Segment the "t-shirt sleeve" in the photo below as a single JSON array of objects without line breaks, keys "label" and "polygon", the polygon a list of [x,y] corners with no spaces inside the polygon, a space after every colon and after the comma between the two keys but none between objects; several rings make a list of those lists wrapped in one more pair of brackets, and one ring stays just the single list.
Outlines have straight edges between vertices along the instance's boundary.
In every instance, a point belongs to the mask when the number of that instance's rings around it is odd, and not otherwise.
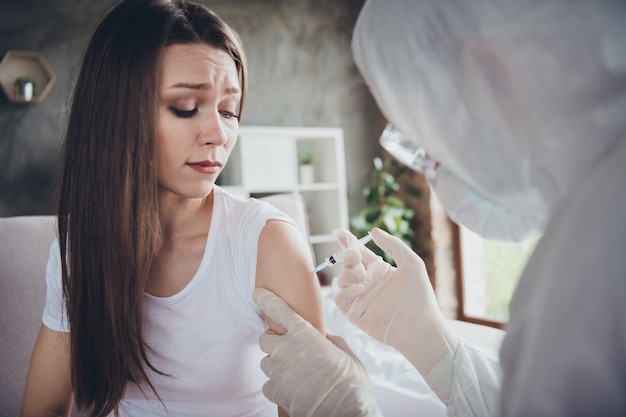
[{"label": "t-shirt sleeve", "polygon": [[66,318],[65,304],[62,290],[61,265],[60,253],[58,239],[55,239],[50,248],[48,261],[45,272],[46,286],[46,301],[42,317],[42,321],[44,325],[52,330],[59,332],[69,332],[69,325]]}]

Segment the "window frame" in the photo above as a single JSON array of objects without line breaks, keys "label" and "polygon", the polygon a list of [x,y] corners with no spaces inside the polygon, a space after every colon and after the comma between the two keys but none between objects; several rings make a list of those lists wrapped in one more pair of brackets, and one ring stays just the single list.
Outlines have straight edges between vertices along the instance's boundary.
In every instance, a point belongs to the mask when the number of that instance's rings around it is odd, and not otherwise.
[{"label": "window frame", "polygon": [[456,287],[457,309],[457,316],[458,320],[492,327],[500,329],[504,329],[507,323],[507,322],[483,318],[470,315],[465,312],[465,289],[463,265],[463,252],[461,234],[461,227],[454,222],[450,222],[452,226],[452,236],[454,244],[454,263],[456,274]]}]

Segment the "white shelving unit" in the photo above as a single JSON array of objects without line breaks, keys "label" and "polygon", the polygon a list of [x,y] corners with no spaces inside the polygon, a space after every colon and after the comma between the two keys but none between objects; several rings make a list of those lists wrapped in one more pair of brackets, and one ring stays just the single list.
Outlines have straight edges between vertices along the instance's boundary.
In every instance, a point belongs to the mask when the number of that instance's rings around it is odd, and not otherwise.
[{"label": "white shelving unit", "polygon": [[[317,263],[322,262],[325,257],[340,248],[332,234],[332,230],[339,227],[348,228],[348,211],[343,130],[339,128],[277,127],[263,127],[241,126],[238,141],[225,168],[220,177],[219,184],[231,192],[239,195],[256,197],[280,193],[293,193],[302,195],[306,203],[309,219],[310,237]],[[315,175],[313,183],[304,183],[299,182],[298,155],[308,151],[312,156]],[[332,276],[332,269],[327,276]]]}]

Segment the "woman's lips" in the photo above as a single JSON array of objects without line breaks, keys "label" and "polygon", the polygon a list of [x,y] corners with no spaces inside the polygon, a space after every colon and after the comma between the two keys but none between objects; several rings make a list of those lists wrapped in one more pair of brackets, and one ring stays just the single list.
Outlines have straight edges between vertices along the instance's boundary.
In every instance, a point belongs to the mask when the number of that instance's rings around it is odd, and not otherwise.
[{"label": "woman's lips", "polygon": [[219,173],[222,167],[222,164],[218,162],[206,161],[201,161],[197,162],[186,163],[189,167],[198,172],[205,174],[214,174]]}]

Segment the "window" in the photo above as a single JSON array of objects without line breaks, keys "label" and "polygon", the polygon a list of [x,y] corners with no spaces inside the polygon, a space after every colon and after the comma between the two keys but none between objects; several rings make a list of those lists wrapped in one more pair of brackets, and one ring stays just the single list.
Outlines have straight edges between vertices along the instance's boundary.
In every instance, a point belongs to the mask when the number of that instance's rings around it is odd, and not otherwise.
[{"label": "window", "polygon": [[508,306],[517,283],[523,271],[527,261],[536,245],[538,238],[532,238],[519,242],[507,242],[484,239],[460,225],[457,229],[457,238],[458,246],[457,255],[459,318],[463,320],[500,327],[508,321]]}]

